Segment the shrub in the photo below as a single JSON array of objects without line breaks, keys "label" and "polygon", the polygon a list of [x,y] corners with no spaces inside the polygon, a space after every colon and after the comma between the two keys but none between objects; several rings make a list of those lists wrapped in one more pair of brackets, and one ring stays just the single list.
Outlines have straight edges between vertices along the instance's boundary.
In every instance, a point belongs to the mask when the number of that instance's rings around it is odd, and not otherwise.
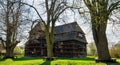
[{"label": "shrub", "polygon": [[110,53],[111,57],[118,58],[120,58],[120,44],[119,43],[110,48]]},{"label": "shrub", "polygon": [[88,44],[88,48],[87,52],[88,56],[97,56],[97,50],[94,42],[92,42]]},{"label": "shrub", "polygon": [[14,50],[14,54],[17,55],[23,55],[24,54],[24,50],[22,49],[18,46],[16,46]]}]

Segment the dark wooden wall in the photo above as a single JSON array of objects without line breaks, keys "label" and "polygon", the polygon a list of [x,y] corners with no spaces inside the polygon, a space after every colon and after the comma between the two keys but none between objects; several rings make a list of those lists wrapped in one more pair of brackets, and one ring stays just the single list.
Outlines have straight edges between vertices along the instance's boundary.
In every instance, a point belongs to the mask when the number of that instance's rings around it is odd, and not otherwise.
[{"label": "dark wooden wall", "polygon": [[[64,41],[55,43],[54,46],[54,51],[53,49],[54,53],[54,56],[57,57],[85,57],[86,55],[86,44],[78,41],[70,40],[72,41],[68,40],[70,41]],[[34,42],[30,43],[30,42],[28,43],[30,44],[26,45],[25,50],[25,56],[36,57],[42,57],[47,56],[47,49],[45,41],[45,39],[42,39],[38,41],[42,41],[40,43],[36,43]]]}]

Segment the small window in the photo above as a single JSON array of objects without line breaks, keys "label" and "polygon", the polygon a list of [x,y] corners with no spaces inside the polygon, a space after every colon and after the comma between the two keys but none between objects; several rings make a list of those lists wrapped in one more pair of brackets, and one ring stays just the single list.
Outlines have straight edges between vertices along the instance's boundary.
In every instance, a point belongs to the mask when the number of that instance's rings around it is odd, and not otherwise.
[{"label": "small window", "polygon": [[83,36],[83,34],[79,33],[78,36],[82,38]]}]

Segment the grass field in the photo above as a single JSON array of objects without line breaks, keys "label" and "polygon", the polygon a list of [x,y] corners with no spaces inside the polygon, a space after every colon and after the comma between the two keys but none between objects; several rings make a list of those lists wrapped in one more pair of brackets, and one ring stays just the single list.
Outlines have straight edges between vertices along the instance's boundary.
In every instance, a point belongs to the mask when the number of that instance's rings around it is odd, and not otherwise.
[{"label": "grass field", "polygon": [[120,65],[120,60],[120,59],[117,59],[117,60],[119,63],[95,63],[95,62],[94,58],[88,57],[86,58],[57,58],[56,60],[49,62],[51,61],[45,61],[44,59],[40,58],[18,58],[11,60],[13,59],[0,60],[0,65]]}]

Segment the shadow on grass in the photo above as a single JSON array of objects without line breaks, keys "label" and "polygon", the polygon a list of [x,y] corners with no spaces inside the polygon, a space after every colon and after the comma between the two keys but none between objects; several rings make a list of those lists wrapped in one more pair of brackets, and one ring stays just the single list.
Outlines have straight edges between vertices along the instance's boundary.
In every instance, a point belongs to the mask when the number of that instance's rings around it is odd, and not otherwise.
[{"label": "shadow on grass", "polygon": [[120,65],[120,63],[119,59],[114,59],[110,60],[98,60],[96,61],[100,61],[95,63],[99,63],[102,62],[100,63],[105,63],[107,65]]},{"label": "shadow on grass", "polygon": [[[20,57],[22,58],[15,58],[11,60],[16,61],[21,61],[34,60],[42,60],[44,59],[39,57],[39,58],[28,57],[30,58]],[[4,59],[0,58],[0,61],[5,61],[7,59]]]},{"label": "shadow on grass", "polygon": [[5,59],[0,58],[0,61],[5,61]]},{"label": "shadow on grass", "polygon": [[28,57],[30,58],[21,57],[23,58],[16,58],[12,60],[15,61],[22,61],[33,60],[42,60],[42,58],[34,58]]},{"label": "shadow on grass", "polygon": [[58,58],[56,59],[63,60],[77,60],[90,61],[95,61],[95,58],[91,58],[87,57],[88,58]]},{"label": "shadow on grass", "polygon": [[41,64],[39,65],[51,65],[51,61],[46,61]]},{"label": "shadow on grass", "polygon": [[[114,61],[110,61],[102,62],[100,63],[105,63],[107,65],[120,65],[120,62],[116,60]],[[95,63],[99,63],[101,62],[97,62]]]},{"label": "shadow on grass", "polygon": [[106,65],[120,65],[120,63],[118,62],[114,63],[106,63]]},{"label": "shadow on grass", "polygon": [[[58,57],[58,58],[55,59],[58,60],[77,60],[90,61],[95,61],[95,58],[88,58],[90,57],[84,58],[62,58]],[[44,58],[39,58],[41,57],[37,58],[29,57],[25,58],[27,57],[24,57],[20,58],[16,58],[12,60],[15,61],[19,61],[32,60],[44,60]],[[46,62],[48,62],[47,60]]]}]

